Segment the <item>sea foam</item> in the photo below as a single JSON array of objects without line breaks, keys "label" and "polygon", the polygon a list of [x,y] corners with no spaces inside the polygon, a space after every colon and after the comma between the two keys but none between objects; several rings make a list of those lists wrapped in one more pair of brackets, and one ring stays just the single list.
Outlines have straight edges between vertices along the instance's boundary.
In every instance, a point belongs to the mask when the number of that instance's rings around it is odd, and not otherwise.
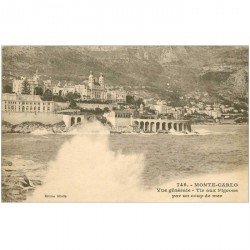
[{"label": "sea foam", "polygon": [[79,127],[76,134],[71,140],[64,143],[59,150],[55,161],[49,163],[48,171],[43,186],[37,188],[34,192],[32,196],[27,199],[27,201],[63,202],[68,201],[131,201],[143,191],[139,181],[144,168],[144,156],[141,154],[124,154],[121,152],[115,152],[110,149],[108,139],[107,128],[96,122]]}]

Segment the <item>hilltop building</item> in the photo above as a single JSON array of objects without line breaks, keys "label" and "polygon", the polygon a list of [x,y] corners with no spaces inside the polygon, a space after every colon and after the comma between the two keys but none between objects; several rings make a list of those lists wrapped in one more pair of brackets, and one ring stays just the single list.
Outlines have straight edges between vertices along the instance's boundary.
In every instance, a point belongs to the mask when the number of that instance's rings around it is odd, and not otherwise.
[{"label": "hilltop building", "polygon": [[79,84],[65,83],[64,85],[59,82],[53,89],[52,92],[57,95],[64,96],[68,94],[69,93],[76,93],[80,94],[80,98],[83,100],[107,100],[107,90],[105,86],[104,77],[102,73],[100,73],[100,76],[98,82],[91,71],[87,81],[86,80]]},{"label": "hilltop building", "polygon": [[108,90],[107,93],[107,100],[112,101],[110,102],[122,103],[126,103],[126,98],[127,94],[126,91],[125,91],[121,88],[118,90]]},{"label": "hilltop building", "polygon": [[60,82],[58,82],[58,84],[56,86],[52,87],[52,93],[56,95],[62,96],[66,96],[67,94],[71,92],[72,93],[76,92],[75,91],[75,85],[72,83],[66,83],[64,84]]},{"label": "hilltop building", "polygon": [[106,86],[104,77],[101,72],[98,80],[93,74],[91,70],[89,77],[85,80],[78,84],[71,82],[59,83],[53,86],[51,79],[46,80],[42,81],[39,76],[37,70],[33,77],[29,78],[21,77],[13,80],[13,86],[12,91],[17,94],[23,94],[24,82],[27,81],[30,90],[30,94],[32,95],[36,94],[36,88],[41,87],[44,93],[47,89],[51,90],[54,95],[65,96],[69,93],[75,93],[79,94],[79,99],[83,100],[106,101],[113,103],[126,103],[126,99],[127,93],[121,88],[115,89],[111,86]]},{"label": "hilltop building", "polygon": [[53,94],[64,96],[68,94],[69,93],[76,93],[80,94],[80,99],[83,100],[88,100],[107,101],[121,103],[125,103],[126,101],[126,92],[121,89],[117,90],[111,90],[106,86],[104,77],[102,73],[101,72],[98,80],[96,79],[91,71],[89,76],[88,79],[79,84],[75,84],[69,83],[61,84],[60,82],[55,86],[54,86],[52,90]]},{"label": "hilltop building", "polygon": [[24,81],[27,81],[29,85],[30,89],[30,94],[33,95],[35,94],[35,88],[39,86],[40,85],[38,80],[39,80],[38,70],[36,70],[36,73],[30,78],[20,77],[20,79],[14,79],[13,82],[12,91],[17,94],[22,94]]},{"label": "hilltop building", "polygon": [[155,111],[159,114],[166,114],[167,112],[167,106],[165,101],[159,100],[158,100],[156,104],[155,106],[154,104],[154,107]]},{"label": "hilltop building", "polygon": [[91,70],[88,81],[88,86],[90,97],[90,99],[103,100],[107,100],[107,90],[105,86],[104,78],[102,73],[100,73],[99,81],[96,81],[96,80],[93,75]]}]

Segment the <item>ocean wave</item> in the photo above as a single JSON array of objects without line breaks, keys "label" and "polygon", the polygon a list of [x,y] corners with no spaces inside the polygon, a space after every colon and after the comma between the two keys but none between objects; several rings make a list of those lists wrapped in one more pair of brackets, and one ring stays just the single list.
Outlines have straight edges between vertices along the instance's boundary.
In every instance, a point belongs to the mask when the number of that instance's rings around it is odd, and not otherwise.
[{"label": "ocean wave", "polygon": [[142,187],[140,181],[144,167],[144,154],[125,154],[121,152],[115,152],[110,149],[108,140],[109,138],[106,134],[107,128],[97,123],[86,125],[89,132],[98,130],[100,134],[76,134],[71,140],[64,143],[59,150],[56,160],[50,163],[44,185],[35,190],[34,194],[27,201],[59,201],[55,198],[45,199],[46,194],[59,195],[67,195],[67,201],[128,201],[142,192]]},{"label": "ocean wave", "polygon": [[110,132],[109,128],[102,125],[98,122],[96,121],[94,122],[90,122],[83,125],[75,126],[71,127],[68,132],[64,133],[66,134],[71,135],[109,135],[110,133]]}]

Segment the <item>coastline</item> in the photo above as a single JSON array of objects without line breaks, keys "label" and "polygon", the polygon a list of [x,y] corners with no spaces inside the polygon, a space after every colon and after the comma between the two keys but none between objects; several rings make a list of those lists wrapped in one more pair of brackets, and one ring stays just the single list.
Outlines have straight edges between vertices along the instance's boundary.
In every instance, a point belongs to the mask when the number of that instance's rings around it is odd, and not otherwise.
[{"label": "coastline", "polygon": [[[3,134],[8,133],[21,133],[23,134],[36,133],[37,130],[38,135],[40,130],[41,134],[43,132],[54,134],[63,133],[69,132],[72,128],[71,129],[66,127],[65,123],[63,121],[58,123],[52,124],[46,124],[39,122],[32,122],[28,121],[24,122],[14,125],[10,123],[3,120],[2,121],[2,132]],[[225,126],[229,125],[238,126],[248,126],[248,123],[193,123],[192,126]]]},{"label": "coastline", "polygon": [[65,125],[64,122],[62,122],[54,124],[48,124],[48,125],[38,122],[23,122],[19,124],[14,125],[10,123],[3,121],[2,122],[2,133],[19,133],[26,134],[31,133],[35,131],[42,131],[50,133],[60,133],[67,132],[68,130]]}]

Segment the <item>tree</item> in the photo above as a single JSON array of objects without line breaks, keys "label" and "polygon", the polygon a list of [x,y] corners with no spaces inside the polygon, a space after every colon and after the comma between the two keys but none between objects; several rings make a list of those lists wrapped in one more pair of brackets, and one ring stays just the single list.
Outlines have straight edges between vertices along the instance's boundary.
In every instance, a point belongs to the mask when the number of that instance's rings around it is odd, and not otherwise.
[{"label": "tree", "polygon": [[107,106],[106,108],[105,106],[104,111],[106,113],[110,112],[110,110]]},{"label": "tree", "polygon": [[103,110],[97,107],[96,109],[95,107],[95,114],[103,114]]},{"label": "tree", "polygon": [[66,99],[69,101],[77,99],[78,99],[82,96],[78,93],[76,92],[72,93],[74,92],[70,92],[66,94]]},{"label": "tree", "polygon": [[53,99],[53,95],[51,91],[52,90],[47,89],[44,93],[42,97],[42,100],[47,101],[52,101]]},{"label": "tree", "polygon": [[70,99],[70,103],[69,108],[74,108],[72,109],[77,108],[77,106],[76,102],[72,99],[71,101]]},{"label": "tree", "polygon": [[75,92],[74,93],[74,99],[80,99],[81,97],[81,95],[79,93]]},{"label": "tree", "polygon": [[248,118],[246,117],[239,117],[235,119],[235,122],[238,123],[247,123],[248,122]]},{"label": "tree", "polygon": [[3,93],[12,93],[12,87],[8,85],[4,85],[6,86],[3,86]]},{"label": "tree", "polygon": [[30,94],[31,90],[30,92],[30,85],[27,80],[24,80],[23,84],[22,82],[22,94]]},{"label": "tree", "polygon": [[137,107],[141,107],[140,106],[142,103],[145,107],[145,105],[142,98],[140,98],[136,100],[135,103]]},{"label": "tree", "polygon": [[43,94],[43,89],[40,87],[36,87],[34,93],[36,94],[34,95],[38,95],[42,96]]},{"label": "tree", "polygon": [[135,103],[134,96],[128,95],[126,97],[126,103],[129,104],[134,104]]},{"label": "tree", "polygon": [[66,99],[63,97],[59,95],[53,95],[53,101],[58,102],[66,102]]},{"label": "tree", "polygon": [[74,100],[75,98],[74,97],[74,93],[70,92],[65,95],[67,96],[65,96],[68,101]]}]

